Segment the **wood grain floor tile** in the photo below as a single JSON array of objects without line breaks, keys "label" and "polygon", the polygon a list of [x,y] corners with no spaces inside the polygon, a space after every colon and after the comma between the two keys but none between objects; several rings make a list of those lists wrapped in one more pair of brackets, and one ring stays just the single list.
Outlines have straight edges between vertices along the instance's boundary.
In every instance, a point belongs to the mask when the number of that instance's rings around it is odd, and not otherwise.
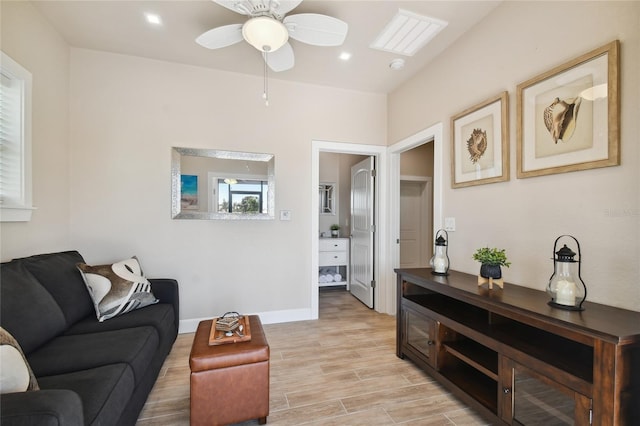
[{"label": "wood grain floor tile", "polygon": [[405,402],[385,405],[385,409],[394,422],[401,423],[412,420],[427,418],[432,416],[444,414],[461,408],[459,404],[447,395],[442,394],[433,397]]},{"label": "wood grain floor tile", "polygon": [[[271,426],[307,425],[314,426],[380,426],[401,424],[407,426],[479,426],[487,424],[475,413],[453,397],[435,381],[410,361],[395,357],[396,331],[395,317],[378,313],[366,307],[346,291],[320,291],[319,320],[263,325],[270,348],[270,413],[267,424]],[[194,333],[180,334],[138,419],[137,426],[180,426],[189,424],[189,371],[188,360]],[[256,426],[257,420],[250,420],[234,426]]]},{"label": "wood grain floor tile", "polygon": [[390,377],[385,380],[376,382],[355,380],[351,382],[343,383],[329,384],[310,390],[288,392],[287,397],[291,406],[295,407],[319,402],[325,399],[345,399],[357,395],[367,394],[379,386],[387,388],[396,388],[405,386],[409,383],[402,377],[391,378]]},{"label": "wood grain floor tile", "polygon": [[483,419],[472,410],[468,408],[457,410],[452,412],[446,413],[446,417],[450,420],[457,426],[491,426],[491,424]]},{"label": "wood grain floor tile", "polygon": [[281,426],[290,425],[302,425],[314,421],[318,421],[346,414],[346,412],[340,401],[336,400],[326,401],[308,405],[303,407],[298,407],[285,410],[276,411],[271,413],[268,418],[268,424]]},{"label": "wood grain floor tile", "polygon": [[355,412],[378,407],[383,407],[389,404],[399,404],[418,400],[422,400],[430,396],[445,394],[439,387],[433,383],[424,383],[426,384],[404,386],[400,387],[385,387],[381,386],[373,389],[369,392],[344,398],[342,402],[348,412]]},{"label": "wood grain floor tile", "polygon": [[331,418],[327,418],[304,424],[311,426],[343,426],[347,425],[352,426],[383,426],[393,424],[391,419],[383,409],[379,408],[379,409],[370,410],[365,412],[354,413],[338,416]]},{"label": "wood grain floor tile", "polygon": [[176,426],[189,426],[190,422],[189,413],[176,413],[169,415],[150,418],[142,418],[137,420],[136,426],[169,426],[167,425]]},{"label": "wood grain floor tile", "polygon": [[457,425],[444,415],[436,415],[434,416],[428,417],[402,423],[403,426],[455,426]]},{"label": "wood grain floor tile", "polygon": [[165,399],[154,402],[147,402],[139,417],[139,421],[149,419],[155,418],[168,417],[177,414],[186,414],[188,418],[190,410],[190,399],[188,395],[187,396],[174,399]]}]

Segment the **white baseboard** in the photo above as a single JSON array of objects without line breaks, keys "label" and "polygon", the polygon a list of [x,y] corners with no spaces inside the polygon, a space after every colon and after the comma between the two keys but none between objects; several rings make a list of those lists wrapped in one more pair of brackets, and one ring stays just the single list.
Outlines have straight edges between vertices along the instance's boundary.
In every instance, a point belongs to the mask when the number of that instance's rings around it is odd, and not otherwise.
[{"label": "white baseboard", "polygon": [[[258,315],[263,324],[269,324],[290,322],[297,321],[311,320],[312,318],[310,309],[294,309],[292,310],[270,311],[259,313],[251,313],[246,315]],[[210,319],[212,318],[198,318],[194,319],[190,319],[180,320],[179,325],[179,334],[195,332],[200,321]]]}]

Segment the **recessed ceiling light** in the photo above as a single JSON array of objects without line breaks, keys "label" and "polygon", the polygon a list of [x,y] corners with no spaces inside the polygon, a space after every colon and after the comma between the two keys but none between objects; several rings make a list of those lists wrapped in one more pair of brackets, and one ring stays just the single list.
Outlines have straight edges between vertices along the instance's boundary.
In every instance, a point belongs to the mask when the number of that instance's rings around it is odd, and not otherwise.
[{"label": "recessed ceiling light", "polygon": [[145,17],[148,23],[155,25],[161,25],[162,23],[162,21],[159,15],[154,14],[150,13],[145,13]]},{"label": "recessed ceiling light", "polygon": [[352,54],[348,52],[342,52],[339,57],[340,59],[344,61],[348,61],[351,58]]}]

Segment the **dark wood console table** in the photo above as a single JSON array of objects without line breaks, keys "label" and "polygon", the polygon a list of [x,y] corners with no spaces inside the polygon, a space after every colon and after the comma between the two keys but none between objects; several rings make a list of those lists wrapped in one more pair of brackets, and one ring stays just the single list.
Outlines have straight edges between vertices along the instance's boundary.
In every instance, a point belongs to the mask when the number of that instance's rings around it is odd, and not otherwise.
[{"label": "dark wood console table", "polygon": [[431,375],[458,397],[494,424],[580,425],[617,426],[640,424],[640,313],[585,301],[583,312],[568,311],[550,307],[547,303],[549,298],[545,292],[505,283],[503,289],[477,285],[477,276],[453,271],[447,277],[432,275],[429,268],[397,269],[397,356],[410,359]]}]

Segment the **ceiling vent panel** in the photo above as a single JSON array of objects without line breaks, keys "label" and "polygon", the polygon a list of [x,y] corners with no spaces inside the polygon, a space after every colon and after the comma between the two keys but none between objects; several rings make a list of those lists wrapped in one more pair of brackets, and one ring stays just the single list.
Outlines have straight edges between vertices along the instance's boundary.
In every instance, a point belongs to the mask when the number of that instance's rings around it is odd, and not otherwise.
[{"label": "ceiling vent panel", "polygon": [[398,13],[393,18],[386,26],[370,46],[371,48],[403,55],[408,56],[412,56],[431,40],[449,24],[445,21],[420,15],[399,8]]}]

